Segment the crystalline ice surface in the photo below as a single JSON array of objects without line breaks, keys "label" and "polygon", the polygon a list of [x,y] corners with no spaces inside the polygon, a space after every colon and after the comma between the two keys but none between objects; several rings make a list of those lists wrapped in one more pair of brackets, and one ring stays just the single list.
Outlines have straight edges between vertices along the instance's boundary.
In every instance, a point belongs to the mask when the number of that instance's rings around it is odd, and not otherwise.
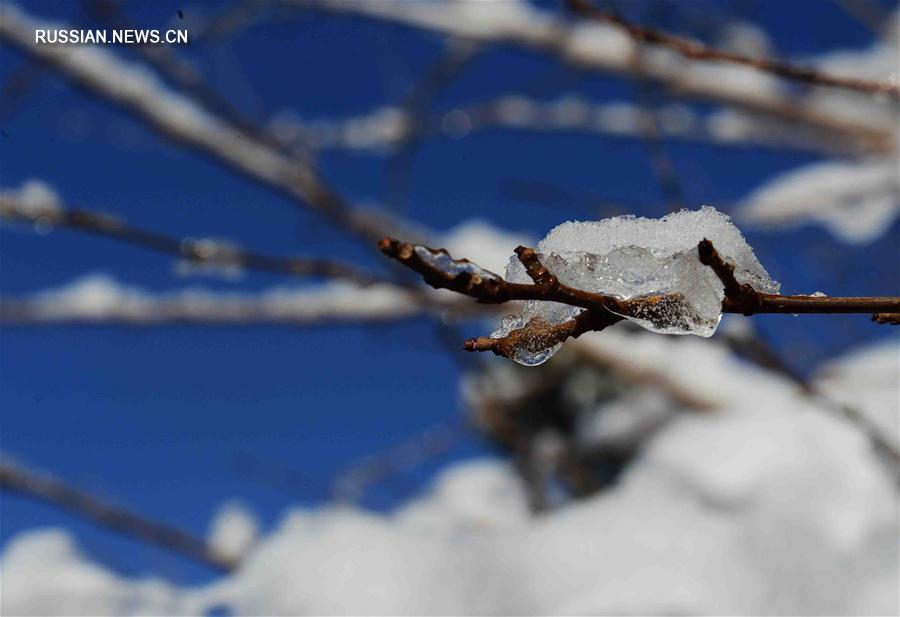
[{"label": "crystalline ice surface", "polygon": [[[697,249],[698,243],[705,238],[711,240],[721,257],[733,265],[736,279],[766,293],[778,293],[779,285],[771,279],[738,229],[731,222],[729,217],[708,206],[695,211],[684,210],[658,219],[624,216],[589,222],[566,222],[551,230],[537,247],[541,262],[565,285],[628,300],[649,295],[667,295],[668,301],[624,317],[652,331],[669,334],[693,334],[709,338],[714,332],[721,318],[721,305],[724,295],[723,286],[711,268],[700,263]],[[499,338],[537,318],[556,325],[572,318],[582,309],[554,302],[526,301],[521,315],[505,318],[492,337]],[[514,360],[527,365],[541,364],[558,350],[561,342],[540,351],[525,350],[514,355]],[[513,282],[528,283],[532,282],[519,260],[514,255],[507,266],[506,277]]]}]

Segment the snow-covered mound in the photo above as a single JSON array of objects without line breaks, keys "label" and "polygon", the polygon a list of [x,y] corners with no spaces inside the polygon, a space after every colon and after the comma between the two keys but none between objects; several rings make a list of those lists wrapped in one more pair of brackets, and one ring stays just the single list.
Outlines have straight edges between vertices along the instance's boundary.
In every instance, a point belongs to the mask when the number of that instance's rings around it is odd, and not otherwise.
[{"label": "snow-covered mound", "polygon": [[[826,411],[787,380],[740,362],[717,343],[612,331],[613,337],[598,337],[589,343],[620,354],[634,347],[631,362],[637,367],[706,375],[688,384],[695,394],[718,404],[714,412],[677,414],[615,485],[600,494],[537,517],[531,516],[513,466],[500,462],[460,462],[443,473],[430,492],[386,516],[351,508],[293,509],[257,542],[248,543],[238,570],[206,585],[190,587],[162,580],[118,574],[83,554],[69,532],[51,529],[21,533],[7,543],[2,554],[2,615],[236,614],[240,615],[415,614],[773,615],[886,615],[898,612],[898,500],[891,476],[858,427]],[[851,401],[868,417],[894,417],[899,413],[897,396],[857,396],[872,385],[871,374],[882,375],[897,394],[898,341],[895,337],[839,360],[829,393]]]},{"label": "snow-covered mound", "polygon": [[[697,244],[705,238],[711,239],[721,256],[734,265],[736,278],[762,292],[777,293],[780,286],[771,279],[738,229],[731,222],[729,217],[708,206],[696,211],[685,210],[657,219],[624,216],[589,222],[566,222],[553,229],[537,246],[541,261],[563,284],[580,289],[626,299],[665,293],[673,299],[665,307],[646,314],[623,315],[651,331],[669,334],[692,334],[708,337],[714,333],[721,317],[721,306],[724,295],[723,285],[712,270],[698,261]],[[501,337],[537,318],[553,324],[564,323],[583,309],[553,302],[527,301],[520,315],[504,319],[494,337]],[[558,344],[535,353],[524,352],[513,359],[523,364],[536,365],[545,361],[562,346]],[[516,257],[511,257],[505,274],[509,281],[524,283],[531,282],[524,267]]]}]

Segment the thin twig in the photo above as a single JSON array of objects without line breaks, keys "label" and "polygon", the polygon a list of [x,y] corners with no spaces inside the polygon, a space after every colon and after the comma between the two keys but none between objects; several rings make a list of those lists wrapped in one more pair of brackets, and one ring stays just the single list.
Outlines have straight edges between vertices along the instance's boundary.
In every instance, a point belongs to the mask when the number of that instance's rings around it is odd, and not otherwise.
[{"label": "thin twig", "polygon": [[[469,351],[490,351],[509,358],[516,350],[528,350],[536,346],[542,349],[589,331],[599,331],[619,321],[625,316],[640,316],[645,319],[654,312],[665,312],[672,304],[684,302],[680,294],[653,294],[627,299],[582,290],[562,284],[540,261],[535,249],[520,246],[514,251],[535,284],[513,283],[464,259],[453,259],[446,250],[405,243],[386,237],[378,244],[382,252],[420,274],[426,283],[438,289],[447,289],[475,298],[479,303],[498,304],[516,300],[535,300],[555,302],[586,309],[567,322],[551,324],[539,319],[533,319],[523,327],[500,338],[479,337],[466,342],[465,349]],[[697,247],[701,262],[711,267],[726,288],[721,312],[749,315],[763,313],[886,313],[900,312],[900,297],[843,297],[787,296],[759,292],[746,284],[741,284],[735,279],[733,265],[724,261],[709,240],[704,239]]]},{"label": "thin twig", "polygon": [[446,453],[454,446],[462,431],[467,428],[461,421],[450,423],[438,423],[430,426],[416,435],[390,447],[353,462],[347,469],[341,471],[337,477],[331,484],[330,494],[333,501],[345,504],[357,503],[371,487],[408,474],[413,469]]},{"label": "thin twig", "polygon": [[385,169],[386,185],[385,203],[396,211],[406,210],[412,171],[416,154],[428,130],[428,122],[432,105],[439,95],[480,52],[480,47],[465,41],[452,41],[450,47],[434,65],[429,69],[404,98],[400,109],[406,126],[395,145],[396,149],[386,163]]},{"label": "thin twig", "polygon": [[229,242],[195,238],[179,238],[134,227],[115,217],[98,212],[80,209],[54,209],[28,210],[16,198],[4,194],[0,199],[0,218],[9,220],[64,227],[117,240],[132,245],[175,256],[194,263],[231,267],[248,268],[302,278],[314,276],[345,280],[362,285],[388,281],[377,276],[363,272],[354,266],[329,260],[319,259],[274,256],[245,250]]},{"label": "thin twig", "polygon": [[697,41],[674,35],[662,31],[635,25],[614,12],[597,8],[591,4],[589,0],[566,0],[566,5],[573,13],[586,18],[616,25],[624,30],[636,41],[643,42],[665,47],[688,59],[730,63],[747,66],[785,78],[806,83],[811,85],[833,87],[865,93],[886,95],[895,100],[900,99],[900,86],[858,79],[839,77],[822,73],[811,68],[798,66],[782,61],[751,57],[735,53],[709,47]]},{"label": "thin twig", "polygon": [[216,552],[206,541],[181,530],[152,520],[140,514],[102,500],[87,492],[69,485],[60,480],[43,475],[8,461],[1,461],[0,466],[0,489],[46,503],[82,517],[113,531],[178,554],[220,571],[229,572],[236,568],[238,563],[235,559]]},{"label": "thin twig", "polygon": [[872,320],[877,323],[881,324],[900,325],[900,313],[896,312],[892,313],[884,312],[880,312],[873,315]]},{"label": "thin twig", "polygon": [[763,314],[844,314],[867,313],[871,314],[900,311],[900,297],[839,297],[795,295],[789,296],[758,292],[751,285],[738,283],[734,276],[734,266],[724,261],[714,247],[711,241],[704,239],[698,246],[698,250],[700,261],[713,269],[725,287],[725,295],[722,311],[726,313],[737,313],[746,315]]}]

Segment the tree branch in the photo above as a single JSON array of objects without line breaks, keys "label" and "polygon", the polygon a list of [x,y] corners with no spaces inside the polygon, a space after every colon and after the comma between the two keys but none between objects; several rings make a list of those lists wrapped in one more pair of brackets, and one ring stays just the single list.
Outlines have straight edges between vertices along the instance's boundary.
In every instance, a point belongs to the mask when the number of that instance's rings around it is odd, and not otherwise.
[{"label": "tree branch", "polygon": [[809,314],[814,313],[831,314],[876,313],[895,312],[900,310],[900,297],[837,297],[796,295],[790,296],[757,292],[751,285],[738,283],[734,276],[734,266],[724,261],[714,247],[711,241],[705,239],[698,244],[699,261],[713,269],[725,287],[725,295],[722,311],[726,313],[737,313],[748,315],[764,313],[791,314]]},{"label": "tree branch", "polygon": [[152,292],[138,287],[122,284],[108,277],[96,275],[81,278],[64,286],[38,292],[23,298],[0,297],[0,326],[88,323],[120,323],[136,326],[155,326],[173,323],[188,323],[221,325],[276,324],[303,326],[348,322],[377,323],[406,319],[420,315],[441,314],[445,311],[463,309],[458,303],[428,297],[424,289],[414,290],[383,284],[361,287],[337,281],[302,287],[276,287],[256,292],[217,292],[195,287],[166,292]]},{"label": "tree branch", "polygon": [[387,281],[374,275],[365,273],[354,266],[328,260],[290,257],[280,257],[245,250],[229,242],[199,238],[179,238],[131,226],[116,217],[90,210],[53,208],[33,209],[29,208],[14,196],[3,193],[0,197],[0,219],[64,227],[117,240],[124,243],[175,256],[194,263],[233,267],[247,268],[302,278],[316,276],[344,280],[363,285]]},{"label": "tree branch", "polygon": [[336,150],[373,154],[395,151],[399,157],[425,139],[460,139],[480,131],[507,130],[540,133],[585,133],[620,139],[645,138],[647,127],[655,124],[659,137],[668,140],[710,144],[718,147],[741,148],[749,147],[856,156],[869,150],[852,139],[836,139],[832,132],[787,121],[729,110],[700,114],[679,103],[664,104],[653,112],[625,101],[595,102],[577,95],[565,94],[553,100],[546,101],[510,92],[487,100],[463,105],[425,117],[423,110],[417,113],[401,107],[378,107],[362,114],[336,119],[308,119],[286,116],[271,122],[269,130],[285,147],[318,153]]},{"label": "tree branch", "polygon": [[[520,246],[514,250],[534,284],[512,283],[493,273],[483,269],[466,259],[453,259],[446,250],[405,243],[386,237],[378,244],[382,252],[418,273],[432,287],[454,291],[475,298],[479,303],[497,304],[518,300],[534,300],[556,302],[586,309],[571,320],[560,324],[550,324],[540,319],[533,319],[523,327],[500,338],[479,337],[467,341],[464,348],[468,351],[489,351],[508,358],[516,350],[544,349],[589,331],[599,331],[622,320],[624,315],[647,317],[648,313],[666,310],[669,305],[684,300],[677,294],[653,294],[627,299],[582,290],[562,284],[540,261],[535,249]],[[721,312],[750,315],[761,313],[900,313],[900,297],[842,297],[790,296],[762,293],[745,284],[740,284],[734,276],[734,266],[721,258],[710,240],[705,239],[697,245],[700,261],[714,270],[726,289]]]},{"label": "tree branch", "polygon": [[900,313],[896,312],[893,313],[882,312],[873,314],[872,320],[877,323],[881,324],[900,325]]},{"label": "tree branch", "polygon": [[73,487],[57,479],[42,475],[7,461],[1,461],[0,466],[0,489],[46,503],[89,520],[113,531],[178,554],[217,570],[228,572],[236,568],[238,564],[236,560],[216,552],[207,542],[184,531],[149,519],[142,515],[104,501],[82,490]]},{"label": "tree branch", "polygon": [[374,241],[402,225],[384,212],[372,208],[365,211],[354,207],[334,190],[307,161],[284,154],[270,146],[266,137],[256,133],[249,133],[247,127],[238,127],[204,108],[192,99],[171,91],[151,75],[103,48],[83,46],[39,45],[34,42],[34,31],[39,28],[64,27],[35,19],[9,3],[0,5],[0,39],[73,81],[76,85],[124,109],[166,137],[203,154],[250,179],[284,194],[358,237],[367,241]]},{"label": "tree branch", "polygon": [[[349,2],[338,0],[292,0],[292,4],[305,8],[403,24],[409,27],[434,31],[449,36],[487,43],[512,45],[545,53],[585,70],[633,75],[635,66],[631,60],[638,42],[625,31],[613,25],[594,22],[572,23],[548,11],[541,10],[526,3],[487,3],[482,7],[470,2],[454,3],[431,1],[409,2]],[[713,79],[692,70],[709,61],[691,60],[674,72],[669,62],[648,63],[645,69],[647,78],[659,83],[674,96],[712,101],[790,123],[823,130],[866,148],[891,152],[896,150],[887,115],[860,119],[835,111],[798,104],[795,98],[775,90],[741,87],[737,79]]]},{"label": "tree branch", "polygon": [[566,0],[566,6],[575,14],[593,20],[613,24],[622,28],[633,40],[665,47],[688,59],[730,63],[747,66],[785,78],[813,85],[839,88],[869,94],[883,94],[895,100],[900,99],[900,87],[890,84],[828,75],[807,67],[801,67],[782,61],[751,57],[709,47],[700,42],[634,24],[614,12],[597,8],[588,0]]}]

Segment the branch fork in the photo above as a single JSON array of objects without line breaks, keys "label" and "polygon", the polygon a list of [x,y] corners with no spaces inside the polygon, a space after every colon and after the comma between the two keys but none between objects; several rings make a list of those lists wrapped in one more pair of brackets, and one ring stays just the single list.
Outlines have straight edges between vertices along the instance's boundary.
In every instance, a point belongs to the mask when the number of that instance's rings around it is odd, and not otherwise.
[{"label": "branch fork", "polygon": [[[570,320],[559,324],[551,324],[540,318],[533,318],[524,326],[501,337],[478,337],[465,341],[464,349],[468,351],[490,351],[499,356],[512,357],[522,351],[540,351],[590,331],[600,331],[630,316],[646,316],[671,304],[685,301],[681,294],[653,294],[627,299],[582,290],[563,284],[540,260],[539,254],[532,248],[519,246],[514,251],[534,284],[514,283],[465,259],[453,259],[446,250],[410,244],[391,238],[383,238],[378,247],[384,254],[420,274],[425,282],[436,289],[447,289],[471,297],[484,304],[498,304],[518,300],[533,300],[557,302],[584,309]],[[896,323],[900,308],[900,297],[855,297],[787,296],[759,292],[750,285],[738,281],[734,273],[734,266],[720,255],[710,240],[704,238],[697,246],[699,261],[713,270],[723,285],[725,293],[721,312],[749,315],[764,313],[869,313],[877,323]]]}]

